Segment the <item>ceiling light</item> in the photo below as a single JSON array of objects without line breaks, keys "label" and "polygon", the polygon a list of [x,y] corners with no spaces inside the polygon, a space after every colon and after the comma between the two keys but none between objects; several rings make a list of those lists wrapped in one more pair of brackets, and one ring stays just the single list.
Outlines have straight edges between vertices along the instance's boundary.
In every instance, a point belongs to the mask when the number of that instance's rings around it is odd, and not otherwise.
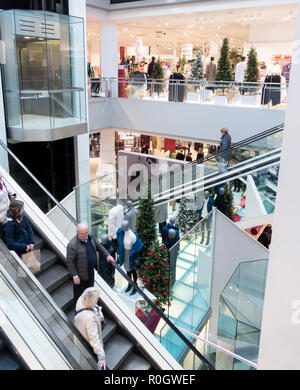
[{"label": "ceiling light", "polygon": [[121,30],[125,31],[123,32],[128,31],[128,28],[126,27]]},{"label": "ceiling light", "polygon": [[24,39],[32,39],[30,37],[26,36],[25,35]]},{"label": "ceiling light", "polygon": [[203,30],[205,28],[202,26],[200,26],[200,29]]},{"label": "ceiling light", "polygon": [[220,24],[219,26],[217,26],[218,29],[222,29],[221,28]]}]

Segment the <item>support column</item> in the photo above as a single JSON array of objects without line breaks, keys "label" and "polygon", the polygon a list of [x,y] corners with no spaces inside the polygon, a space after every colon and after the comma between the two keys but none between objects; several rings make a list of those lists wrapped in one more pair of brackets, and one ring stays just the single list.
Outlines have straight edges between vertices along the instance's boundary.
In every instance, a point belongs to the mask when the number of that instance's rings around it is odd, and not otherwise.
[{"label": "support column", "polygon": [[115,166],[115,129],[113,128],[109,128],[101,131],[101,165],[106,164],[110,164],[114,166]]},{"label": "support column", "polygon": [[[116,21],[108,20],[101,20],[100,30],[101,52],[101,77],[118,79],[118,26]],[[115,80],[111,85],[108,85],[108,88],[111,92],[112,97],[118,97],[118,86]]]},{"label": "support column", "polygon": [[[90,181],[89,151],[89,133],[88,133],[75,137],[74,142],[75,154],[76,186],[81,185]],[[89,185],[81,187],[80,191],[77,194],[77,219],[91,223],[90,193],[90,189]],[[85,53],[85,69],[87,73],[86,49],[87,47],[86,40],[86,0],[69,0],[69,15],[84,18]],[[86,112],[88,113],[88,104],[87,87],[86,90]],[[87,113],[87,123],[89,120]]]},{"label": "support column", "polygon": [[300,139],[299,93],[300,87],[300,18],[298,13],[290,83],[282,150],[277,198],[273,226],[273,234],[270,253],[261,334],[258,368],[263,369],[282,370],[286,369],[299,370],[300,365],[300,259],[299,221],[300,216],[298,195],[300,191],[299,171],[300,161],[300,155],[299,151]]}]

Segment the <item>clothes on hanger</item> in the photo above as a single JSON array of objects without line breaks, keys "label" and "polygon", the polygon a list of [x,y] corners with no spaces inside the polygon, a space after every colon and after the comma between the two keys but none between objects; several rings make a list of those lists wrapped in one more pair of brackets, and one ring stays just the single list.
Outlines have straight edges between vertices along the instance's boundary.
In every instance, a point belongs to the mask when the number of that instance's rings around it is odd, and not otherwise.
[{"label": "clothes on hanger", "polygon": [[281,81],[281,77],[280,74],[268,74],[265,79],[264,85],[262,90],[261,105],[265,105],[272,101],[272,106],[274,106],[280,104],[281,100],[281,89],[280,85]]}]

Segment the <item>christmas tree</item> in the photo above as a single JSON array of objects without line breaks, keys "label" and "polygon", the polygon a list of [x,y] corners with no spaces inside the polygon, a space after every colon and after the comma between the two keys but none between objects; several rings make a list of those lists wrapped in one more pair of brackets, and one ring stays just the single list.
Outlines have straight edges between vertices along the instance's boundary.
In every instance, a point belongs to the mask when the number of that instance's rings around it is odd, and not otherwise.
[{"label": "christmas tree", "polygon": [[152,293],[157,298],[156,305],[162,310],[164,305],[168,302],[169,296],[169,263],[168,250],[162,245],[156,242],[151,246],[147,248],[146,258],[144,263],[140,271],[140,276],[143,281],[144,287]]},{"label": "christmas tree", "polygon": [[162,92],[164,89],[164,84],[159,81],[164,79],[164,75],[162,65],[159,57],[158,60],[154,65],[154,68],[152,77],[153,79],[158,81],[158,85],[156,82],[154,85],[154,92],[158,93],[158,94]]},{"label": "christmas tree", "polygon": [[218,62],[216,78],[217,81],[233,81],[232,66],[230,58],[229,43],[229,42],[227,38],[225,38],[222,45],[221,54],[220,58]]},{"label": "christmas tree", "polygon": [[95,74],[93,66],[92,67],[91,63],[88,63],[87,67],[88,77],[93,78],[95,77]]},{"label": "christmas tree", "polygon": [[224,214],[230,219],[234,221],[234,213],[233,200],[232,187],[231,187],[226,183],[223,187],[225,190],[224,198],[225,206],[225,210]]},{"label": "christmas tree", "polygon": [[148,198],[139,200],[139,208],[138,206],[139,212],[137,217],[136,226],[136,232],[138,236],[141,240],[143,244],[143,247],[141,253],[141,264],[145,260],[146,254],[149,249],[157,239],[156,230],[156,223],[154,215],[154,202],[151,196],[148,192]]},{"label": "christmas tree", "polygon": [[176,223],[182,233],[185,234],[191,230],[199,220],[199,216],[195,207],[194,197],[190,197],[184,196],[181,200],[180,202],[178,214],[176,219]]},{"label": "christmas tree", "polygon": [[191,70],[192,78],[194,80],[199,80],[203,79],[204,75],[203,70],[203,66],[202,57],[199,51],[198,53],[195,60],[195,61]]},{"label": "christmas tree", "polygon": [[184,54],[183,56],[180,60],[180,72],[183,73],[184,73],[186,63],[186,61],[187,63],[186,58]]},{"label": "christmas tree", "polygon": [[[248,55],[247,68],[245,74],[245,81],[248,81],[254,83],[259,81],[259,71],[258,67],[257,54],[256,50],[253,47],[249,50]],[[246,91],[254,93],[257,91],[257,88],[252,88],[256,85],[255,84],[251,86],[253,87],[251,88],[245,89]],[[250,86],[252,84],[247,84]]]}]

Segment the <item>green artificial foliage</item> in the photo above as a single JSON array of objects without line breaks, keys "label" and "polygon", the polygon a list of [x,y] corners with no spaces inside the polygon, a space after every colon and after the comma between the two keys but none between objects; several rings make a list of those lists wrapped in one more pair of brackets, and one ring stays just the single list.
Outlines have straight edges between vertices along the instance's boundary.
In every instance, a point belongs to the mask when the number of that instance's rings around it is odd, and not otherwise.
[{"label": "green artificial foliage", "polygon": [[232,64],[230,59],[229,42],[227,38],[226,37],[223,41],[223,45],[222,46],[220,59],[219,59],[217,68],[216,79],[218,81],[233,81]]},{"label": "green artificial foliage", "polygon": [[91,66],[91,63],[88,63],[87,68],[88,76],[91,78],[95,77],[95,74],[93,66]]},{"label": "green artificial foliage", "polygon": [[[159,57],[156,63],[155,61],[154,68],[152,78],[155,80],[159,81],[164,79],[164,75],[162,65]],[[162,82],[158,84],[154,84],[154,92],[158,93],[158,94],[162,92],[164,89],[164,85]]]},{"label": "green artificial foliage", "polygon": [[191,70],[192,78],[194,80],[202,80],[204,77],[203,66],[202,57],[200,53],[199,51]]},{"label": "green artificial foliage", "polygon": [[185,235],[187,233],[195,226],[198,221],[199,223],[199,216],[195,207],[194,199],[192,197],[184,196],[180,201],[178,214],[176,218],[176,225],[179,226],[180,231]]},{"label": "green artificial foliage", "polygon": [[156,242],[154,244],[147,248],[146,257],[143,265],[140,270],[140,276],[142,279],[144,287],[148,290],[157,298],[156,305],[162,310],[164,305],[168,302],[169,298],[169,261],[168,250],[163,245]]},{"label": "green artificial foliage", "polygon": [[[253,47],[249,50],[248,55],[247,68],[245,74],[245,81],[248,81],[254,83],[259,81],[259,71],[257,58],[257,54],[256,50]],[[254,87],[252,88],[243,88],[244,90],[245,91],[253,94],[257,92],[257,88],[254,88],[256,86],[255,84],[251,86]],[[244,86],[246,85],[247,87],[247,84],[244,84]],[[250,86],[252,84],[248,84]]]},{"label": "green artificial foliage", "polygon": [[225,191],[224,198],[225,206],[225,210],[224,214],[230,219],[233,221],[234,221],[234,215],[233,198],[232,187],[227,184],[229,183],[226,183],[224,187]]},{"label": "green artificial foliage", "polygon": [[157,239],[156,228],[156,223],[154,213],[154,202],[149,193],[148,194],[148,198],[139,200],[139,206],[138,208],[139,212],[137,217],[136,226],[136,232],[138,236],[141,240],[143,244],[143,247],[141,253],[141,264],[142,264],[150,247],[155,243]]},{"label": "green artificial foliage", "polygon": [[179,64],[180,62],[180,72],[183,73],[184,73],[185,66],[187,62],[186,59],[185,55],[182,55],[184,56],[180,59]]}]

